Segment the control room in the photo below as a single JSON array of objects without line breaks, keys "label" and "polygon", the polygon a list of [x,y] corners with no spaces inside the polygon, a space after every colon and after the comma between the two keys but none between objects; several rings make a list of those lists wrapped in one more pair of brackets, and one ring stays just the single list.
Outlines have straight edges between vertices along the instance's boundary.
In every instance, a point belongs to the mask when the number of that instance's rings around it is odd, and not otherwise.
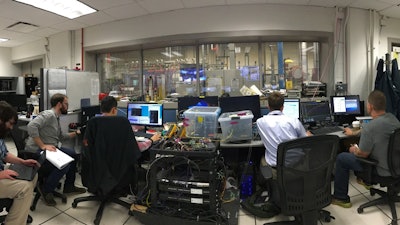
[{"label": "control room", "polygon": [[[22,217],[29,224],[136,224],[149,225],[195,224],[258,225],[290,221],[296,224],[398,224],[400,169],[399,149],[400,131],[400,76],[397,62],[400,49],[400,9],[397,2],[380,0],[319,1],[231,0],[200,1],[186,0],[78,0],[72,5],[53,11],[53,7],[26,0],[2,0],[0,4],[0,102],[0,131],[5,144],[1,149],[0,186],[9,189],[8,181],[31,186],[25,205],[18,211],[15,206],[21,204],[15,194],[0,195],[0,206],[4,208],[0,223],[18,224],[16,217]],[[34,174],[29,180],[21,179],[11,166],[20,163],[36,168]],[[50,160],[53,152],[61,152],[72,158],[61,166]],[[17,115],[15,121],[9,118],[2,107]]]}]

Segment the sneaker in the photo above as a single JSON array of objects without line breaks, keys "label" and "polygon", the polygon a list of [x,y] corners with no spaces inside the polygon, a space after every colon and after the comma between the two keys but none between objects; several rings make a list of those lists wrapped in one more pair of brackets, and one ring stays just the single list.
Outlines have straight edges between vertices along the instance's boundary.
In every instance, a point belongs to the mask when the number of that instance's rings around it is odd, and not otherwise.
[{"label": "sneaker", "polygon": [[365,189],[370,190],[372,187],[372,185],[368,184],[365,183],[362,179],[358,178],[357,179],[357,183],[363,186]]},{"label": "sneaker", "polygon": [[54,199],[53,193],[44,193],[43,198],[46,204],[46,205],[50,206],[54,206],[56,205],[56,201]]},{"label": "sneaker", "polygon": [[42,187],[38,186],[37,189],[45,202],[46,205],[50,206],[54,206],[56,205],[56,201],[54,199],[53,193],[47,193],[43,192]]},{"label": "sneaker", "polygon": [[331,204],[333,205],[337,205],[344,208],[351,208],[352,206],[352,202],[351,204],[350,200],[344,201],[346,200],[340,200],[333,197],[332,198]]},{"label": "sneaker", "polygon": [[77,194],[82,194],[86,192],[86,189],[85,188],[75,187],[77,186],[74,186],[70,187],[64,187],[63,193],[66,194],[72,193]]}]

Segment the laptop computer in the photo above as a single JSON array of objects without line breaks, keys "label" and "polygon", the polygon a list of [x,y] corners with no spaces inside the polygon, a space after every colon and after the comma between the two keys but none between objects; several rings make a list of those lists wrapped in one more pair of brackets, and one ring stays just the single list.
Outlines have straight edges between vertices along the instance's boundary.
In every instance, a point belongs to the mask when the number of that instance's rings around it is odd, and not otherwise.
[{"label": "laptop computer", "polygon": [[[40,167],[36,166],[33,167],[24,165],[22,164],[11,164],[9,167],[10,170],[13,170],[17,172],[18,174],[18,176],[14,177],[17,179],[30,181],[33,180]],[[43,151],[37,160],[42,166],[46,159],[46,156],[45,151]]]}]

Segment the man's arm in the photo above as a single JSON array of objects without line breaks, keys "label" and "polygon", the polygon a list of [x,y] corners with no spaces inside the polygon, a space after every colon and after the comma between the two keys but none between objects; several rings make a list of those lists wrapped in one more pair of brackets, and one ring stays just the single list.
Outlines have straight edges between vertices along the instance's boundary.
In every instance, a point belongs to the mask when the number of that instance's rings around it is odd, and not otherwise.
[{"label": "man's arm", "polygon": [[9,152],[8,152],[5,158],[5,161],[9,163],[18,164],[23,164],[29,166],[39,166],[39,164],[36,160],[32,159],[29,159],[25,160],[16,156]]},{"label": "man's arm", "polygon": [[349,149],[349,152],[352,153],[356,156],[362,158],[366,158],[368,157],[370,153],[365,152],[360,149],[357,144],[352,145]]},{"label": "man's arm", "polygon": [[55,151],[56,149],[57,148],[53,145],[48,145],[44,144],[40,137],[38,135],[37,137],[33,137],[33,139],[36,145],[39,146],[40,149],[44,150]]}]

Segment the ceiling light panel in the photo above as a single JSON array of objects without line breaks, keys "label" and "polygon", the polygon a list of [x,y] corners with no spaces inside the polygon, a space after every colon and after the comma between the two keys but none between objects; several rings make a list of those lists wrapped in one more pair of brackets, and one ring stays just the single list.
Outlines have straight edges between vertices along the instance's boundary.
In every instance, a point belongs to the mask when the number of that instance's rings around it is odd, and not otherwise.
[{"label": "ceiling light panel", "polygon": [[5,42],[10,40],[6,38],[0,38],[0,42]]},{"label": "ceiling light panel", "polygon": [[13,0],[15,1],[36,7],[65,17],[72,19],[85,15],[93,13],[98,11],[76,0]]}]

